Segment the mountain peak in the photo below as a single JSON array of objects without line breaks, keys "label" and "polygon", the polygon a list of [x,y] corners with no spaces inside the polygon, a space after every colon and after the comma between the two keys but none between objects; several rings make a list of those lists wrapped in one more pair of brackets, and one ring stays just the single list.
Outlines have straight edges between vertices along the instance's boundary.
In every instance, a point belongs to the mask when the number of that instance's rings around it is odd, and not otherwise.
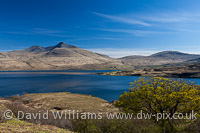
[{"label": "mountain peak", "polygon": [[41,46],[39,46],[33,45],[35,46],[31,46],[30,48],[25,49],[25,51],[30,52],[44,52],[45,50],[45,48]]},{"label": "mountain peak", "polygon": [[69,44],[63,43],[65,42],[60,42],[55,46],[53,47],[56,48],[77,48],[77,47]]},{"label": "mountain peak", "polygon": [[30,47],[24,50],[27,52],[33,52],[37,53],[41,52],[50,51],[56,48],[78,48],[78,47],[68,44],[67,44],[63,42],[59,42],[58,44],[54,46],[44,47],[35,45]]}]

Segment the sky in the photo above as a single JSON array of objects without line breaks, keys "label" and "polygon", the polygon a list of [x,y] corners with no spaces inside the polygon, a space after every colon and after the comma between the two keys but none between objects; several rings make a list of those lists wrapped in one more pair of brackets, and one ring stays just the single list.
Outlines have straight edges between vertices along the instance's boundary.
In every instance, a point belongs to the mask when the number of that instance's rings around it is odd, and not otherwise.
[{"label": "sky", "polygon": [[0,0],[0,52],[6,52],[11,50],[24,49],[34,45],[45,46],[50,46],[55,45],[59,42],[63,42],[77,46],[81,48],[108,55],[115,58],[131,55],[149,55],[160,51],[171,50],[185,52],[187,53],[200,54],[200,0]]}]

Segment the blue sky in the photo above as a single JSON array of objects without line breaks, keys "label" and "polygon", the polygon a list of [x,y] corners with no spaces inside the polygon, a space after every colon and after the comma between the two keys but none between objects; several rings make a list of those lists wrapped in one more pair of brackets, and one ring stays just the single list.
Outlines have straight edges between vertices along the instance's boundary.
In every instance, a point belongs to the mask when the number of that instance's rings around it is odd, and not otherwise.
[{"label": "blue sky", "polygon": [[61,41],[78,46],[78,47],[109,55],[112,57],[120,57],[128,55],[149,55],[156,52],[166,50],[175,50],[190,53],[200,54],[200,0],[83,0],[4,0],[0,0],[0,51],[5,52],[11,50],[28,48],[33,45],[48,46],[54,45]]}]

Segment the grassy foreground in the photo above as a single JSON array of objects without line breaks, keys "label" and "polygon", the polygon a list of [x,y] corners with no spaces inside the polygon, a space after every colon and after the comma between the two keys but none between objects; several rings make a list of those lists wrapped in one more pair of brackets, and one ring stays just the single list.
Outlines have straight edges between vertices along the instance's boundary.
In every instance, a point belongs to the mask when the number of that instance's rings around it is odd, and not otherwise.
[{"label": "grassy foreground", "polygon": [[[134,113],[133,117],[136,117],[139,110],[143,110],[145,113],[149,113],[157,111],[157,113],[170,111],[177,112],[188,112],[192,109],[199,113],[200,105],[199,107],[200,91],[199,86],[180,81],[176,81],[171,82],[171,80],[160,78],[156,78],[145,80],[141,79],[135,82],[135,86],[128,92],[126,92],[120,96],[119,100],[113,103],[110,103],[102,99],[88,95],[74,94],[65,92],[57,93],[25,94],[21,96],[12,96],[7,99],[0,99],[0,132],[36,132],[59,133],[65,132],[96,133],[168,133],[176,133],[181,132],[188,133],[192,132],[196,133],[200,133],[200,120],[198,115],[198,119],[192,120],[175,120],[167,119],[157,122],[153,119],[125,119],[127,118],[119,119],[107,119],[106,114],[112,113],[119,114]],[[76,110],[80,113],[85,113],[89,112],[95,114],[102,113],[103,115],[101,119],[86,119],[79,117],[75,119],[66,119],[62,117],[61,119],[55,119],[54,115],[50,113],[48,119],[30,118],[24,117],[20,120],[15,117],[19,116],[18,112],[21,111],[25,113],[32,113],[36,114],[40,111],[43,116],[47,110],[52,113],[57,111],[60,115],[63,111],[72,110]],[[3,117],[6,110],[11,110],[14,116],[11,120],[7,120]],[[146,82],[152,83],[147,85]],[[175,88],[182,88],[178,90]],[[149,111],[149,105],[151,108]],[[171,89],[168,87],[171,86]]]},{"label": "grassy foreground", "polygon": [[64,129],[62,129],[54,126],[46,125],[38,125],[23,121],[17,119],[13,119],[6,122],[2,123],[1,122],[0,128],[0,132],[6,132],[4,133],[11,132],[32,132],[49,133],[70,133],[72,132]]},{"label": "grassy foreground", "polygon": [[77,110],[80,112],[91,112],[95,113],[102,112],[104,113],[109,112],[119,112],[118,108],[115,108],[113,105],[102,99],[88,95],[74,94],[72,94],[67,92],[64,92],[60,93],[51,93],[29,94],[25,94],[21,96],[12,96],[8,99],[6,99],[0,98],[0,132],[34,132],[57,133],[70,133],[73,128],[72,127],[72,121],[64,120],[53,120],[51,116],[48,121],[42,120],[38,123],[37,120],[28,120],[24,119],[19,121],[16,117],[10,120],[6,120],[3,113],[7,110],[12,110],[12,111],[15,115],[17,111],[29,112],[33,113],[38,111],[39,110],[43,111],[48,110],[54,112],[58,111],[73,110]]},{"label": "grassy foreground", "polygon": [[10,120],[6,120],[3,116],[3,114],[6,110],[10,110],[9,109],[6,105],[6,104],[11,102],[11,101],[0,98],[0,132],[5,133],[13,132],[18,133],[25,132],[29,133],[28,132],[36,133],[34,132],[43,133],[71,133],[71,131],[64,129],[59,128],[55,126],[48,125],[44,125],[36,124],[20,120],[14,118]]},{"label": "grassy foreground", "polygon": [[91,112],[95,113],[102,112],[102,113],[109,112],[118,112],[118,108],[115,107],[107,101],[97,97],[94,97],[90,95],[77,94],[73,94],[68,92],[62,92],[58,93],[48,93],[28,94],[24,94],[26,95],[16,97],[16,96],[12,98],[14,101],[23,102],[26,106],[38,109],[49,110],[55,111],[58,110],[77,110],[80,112]]}]

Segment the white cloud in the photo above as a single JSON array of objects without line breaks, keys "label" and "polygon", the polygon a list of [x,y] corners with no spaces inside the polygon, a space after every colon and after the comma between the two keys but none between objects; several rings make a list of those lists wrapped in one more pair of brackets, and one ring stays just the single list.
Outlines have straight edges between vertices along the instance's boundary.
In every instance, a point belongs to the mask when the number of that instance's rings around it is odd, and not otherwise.
[{"label": "white cloud", "polygon": [[94,12],[93,13],[95,14],[102,17],[109,19],[113,21],[120,22],[133,25],[138,25],[147,26],[151,26],[151,24],[147,23],[146,22],[134,19],[132,19],[116,16],[108,15],[100,13]]},{"label": "white cloud", "polygon": [[146,50],[142,49],[137,49],[121,48],[98,48],[94,49],[86,49],[97,53],[98,53],[107,55],[114,58],[118,58],[126,56],[135,55],[140,55],[147,56],[158,52],[160,51],[149,49]]},{"label": "white cloud", "polygon": [[117,32],[126,33],[138,36],[142,36],[148,34],[157,34],[166,33],[170,33],[168,32],[164,32],[154,31],[142,30],[138,30],[124,29],[113,29],[99,28],[93,28],[93,30],[107,31],[112,32]]},{"label": "white cloud", "polygon": [[[178,51],[183,53],[194,54],[199,54],[200,56],[200,47],[192,47],[193,49],[181,48],[171,50],[169,49],[158,50],[156,49],[135,49],[131,48],[133,49],[125,48],[102,48],[86,49],[97,53],[98,53],[102,54],[107,55],[114,58],[119,58],[127,56],[138,55],[143,56],[147,56],[163,51]],[[189,46],[187,47],[189,48]]]},{"label": "white cloud", "polygon": [[38,28],[34,28],[32,32],[39,34],[50,34],[61,33],[64,31],[56,30],[48,29]]},{"label": "white cloud", "polygon": [[[178,33],[185,32],[197,32],[199,31],[200,21],[200,17],[199,13],[195,12],[177,11],[178,12],[168,11],[158,11],[160,12],[148,13],[137,14],[133,13],[123,14],[123,17],[110,15],[94,12],[93,13],[97,15],[113,21],[125,23],[134,25],[138,25],[137,30],[133,29],[129,29],[117,28],[116,29],[112,27],[112,29],[97,28],[97,30],[117,32],[130,33],[137,36],[142,36],[146,34],[165,33],[170,31],[170,33],[173,32],[180,32]],[[158,32],[158,31],[162,31],[163,32]],[[143,27],[140,26],[142,25]]]},{"label": "white cloud", "polygon": [[[200,15],[196,13],[192,12],[194,13],[184,12],[162,12],[164,13],[159,13],[148,15],[149,14],[145,15],[141,15],[137,17],[144,21],[152,22],[165,23],[179,23],[190,22],[188,23],[193,22],[199,22],[200,20]],[[134,15],[133,16],[134,18]]]},{"label": "white cloud", "polygon": [[67,34],[63,31],[59,30],[48,29],[38,28],[34,28],[29,30],[23,31],[24,30],[12,31],[3,31],[2,33],[12,34],[21,35],[44,35],[48,36],[61,37],[74,37],[76,36],[66,35]]}]

